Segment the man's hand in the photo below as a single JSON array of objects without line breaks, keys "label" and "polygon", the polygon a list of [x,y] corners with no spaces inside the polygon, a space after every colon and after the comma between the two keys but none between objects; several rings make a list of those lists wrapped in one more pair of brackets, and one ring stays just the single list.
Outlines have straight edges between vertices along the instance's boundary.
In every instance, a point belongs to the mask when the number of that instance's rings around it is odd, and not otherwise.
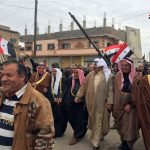
[{"label": "man's hand", "polygon": [[54,102],[58,104],[59,106],[61,102],[62,104],[62,98],[54,98]]},{"label": "man's hand", "polygon": [[128,104],[127,104],[124,109],[126,111],[124,112],[130,113],[131,111],[131,106]]},{"label": "man's hand", "polygon": [[62,103],[62,98],[58,98],[57,102],[59,106],[60,103]]},{"label": "man's hand", "polygon": [[82,100],[78,97],[75,97],[74,102],[76,103],[80,103],[81,101]]},{"label": "man's hand", "polygon": [[57,103],[58,102],[58,98],[54,98],[54,102]]},{"label": "man's hand", "polygon": [[107,104],[106,106],[109,111],[111,111],[113,106],[112,104]]}]

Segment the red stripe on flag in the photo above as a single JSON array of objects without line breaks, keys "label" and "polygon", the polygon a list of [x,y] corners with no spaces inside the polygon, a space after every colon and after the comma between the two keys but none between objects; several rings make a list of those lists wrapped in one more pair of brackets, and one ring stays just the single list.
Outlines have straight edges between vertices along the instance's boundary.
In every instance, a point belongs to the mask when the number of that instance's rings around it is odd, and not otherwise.
[{"label": "red stripe on flag", "polygon": [[2,48],[0,46],[0,54],[4,54],[4,52]]},{"label": "red stripe on flag", "polygon": [[124,51],[124,49],[128,46],[127,43],[124,42],[121,46],[120,44],[120,48],[117,53],[113,56],[112,61],[114,63],[115,63],[120,54]]},{"label": "red stripe on flag", "polygon": [[107,47],[104,51],[106,52],[112,49],[120,48],[120,45],[114,45]]}]

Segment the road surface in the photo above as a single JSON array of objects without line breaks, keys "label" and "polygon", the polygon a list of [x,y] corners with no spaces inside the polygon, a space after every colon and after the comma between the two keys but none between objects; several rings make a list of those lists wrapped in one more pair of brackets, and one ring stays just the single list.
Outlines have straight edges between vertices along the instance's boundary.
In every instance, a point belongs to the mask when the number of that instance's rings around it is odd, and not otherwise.
[{"label": "road surface", "polygon": [[[73,146],[69,146],[68,143],[71,138],[72,138],[73,132],[71,128],[68,123],[68,127],[63,137],[59,138],[56,138],[55,141],[55,145],[54,150],[92,150],[92,148],[88,140],[89,134],[90,136],[90,131],[88,131],[86,135],[80,142]],[[109,134],[107,135],[101,145],[101,150],[118,150],[118,148],[117,148],[120,143],[120,140],[116,130],[110,130]],[[143,141],[141,133],[140,136],[134,147],[134,150],[145,150]]]}]

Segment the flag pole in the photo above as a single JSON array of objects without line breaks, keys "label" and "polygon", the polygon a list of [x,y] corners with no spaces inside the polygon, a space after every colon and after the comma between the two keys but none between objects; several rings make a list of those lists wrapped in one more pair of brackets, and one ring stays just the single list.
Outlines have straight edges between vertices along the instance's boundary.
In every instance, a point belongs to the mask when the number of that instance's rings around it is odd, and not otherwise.
[{"label": "flag pole", "polygon": [[82,32],[92,45],[95,49],[97,51],[98,55],[99,56],[104,59],[108,66],[112,65],[111,64],[101,53],[99,49],[97,47],[93,42],[86,32],[82,27],[78,21],[75,17],[76,16],[72,15],[69,11],[69,14],[71,17],[75,22],[79,28]]}]

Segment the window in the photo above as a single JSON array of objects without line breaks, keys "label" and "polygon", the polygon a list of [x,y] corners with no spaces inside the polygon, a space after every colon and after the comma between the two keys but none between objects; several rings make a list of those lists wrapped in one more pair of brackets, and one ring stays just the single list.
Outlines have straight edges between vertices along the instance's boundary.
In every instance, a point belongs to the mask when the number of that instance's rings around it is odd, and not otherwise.
[{"label": "window", "polygon": [[67,49],[71,48],[70,44],[69,43],[65,43],[63,44],[62,45],[62,49]]},{"label": "window", "polygon": [[55,44],[48,44],[47,47],[48,50],[55,49]]},{"label": "window", "polygon": [[37,44],[36,46],[36,50],[39,51],[43,50],[42,49],[42,45],[41,44]]},{"label": "window", "polygon": [[107,42],[107,47],[111,46],[111,43],[109,42]]},{"label": "window", "polygon": [[105,45],[103,46],[108,47],[112,45],[112,43],[108,41],[105,41]]}]

